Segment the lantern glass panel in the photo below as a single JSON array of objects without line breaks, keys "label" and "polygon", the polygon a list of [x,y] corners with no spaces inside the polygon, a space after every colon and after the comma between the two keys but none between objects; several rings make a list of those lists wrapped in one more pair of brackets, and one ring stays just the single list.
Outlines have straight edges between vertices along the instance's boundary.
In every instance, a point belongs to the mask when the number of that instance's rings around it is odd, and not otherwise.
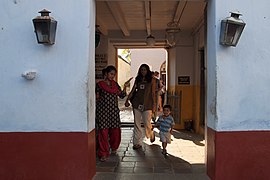
[{"label": "lantern glass panel", "polygon": [[237,24],[229,24],[227,34],[227,40],[230,44],[235,45],[236,45],[240,37],[242,30],[241,26]]},{"label": "lantern glass panel", "polygon": [[235,36],[236,37],[237,30],[238,28],[236,24],[228,24],[227,29],[227,36],[225,40],[227,45],[228,43],[230,44],[234,44],[232,43],[236,40]]},{"label": "lantern glass panel", "polygon": [[48,43],[49,41],[49,30],[48,23],[46,22],[36,22],[36,31],[37,39],[39,43]]},{"label": "lantern glass panel", "polygon": [[56,21],[52,21],[50,24],[50,31],[49,42],[50,44],[54,44],[55,40],[56,30],[57,22]]}]

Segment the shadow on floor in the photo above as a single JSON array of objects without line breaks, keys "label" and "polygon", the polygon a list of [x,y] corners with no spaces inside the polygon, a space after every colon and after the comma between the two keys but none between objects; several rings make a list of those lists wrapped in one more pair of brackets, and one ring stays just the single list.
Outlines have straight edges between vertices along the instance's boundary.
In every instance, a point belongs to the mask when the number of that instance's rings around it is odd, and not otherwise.
[{"label": "shadow on floor", "polygon": [[203,135],[197,134],[190,131],[184,130],[173,130],[173,134],[172,134],[174,138],[178,139],[182,139],[191,141],[195,144],[199,146],[203,146],[206,144],[200,142],[205,140],[205,139]]},{"label": "shadow on floor", "polygon": [[[183,159],[179,156],[175,156],[175,152],[182,153],[177,149],[179,145],[175,144],[171,147],[175,146],[174,155],[173,155],[168,151],[169,155],[165,157],[161,152],[161,148],[159,144],[148,144],[148,142],[144,142],[141,149],[135,150],[132,147],[132,128],[122,128],[122,139],[121,144],[118,150],[116,155],[111,155],[106,162],[100,162],[98,158],[96,162],[97,173],[93,180],[126,180],[124,179],[131,180],[135,179],[144,180],[148,180],[152,179],[156,180],[163,179],[161,180],[168,179],[172,180],[177,179],[196,179],[201,180],[208,179],[206,173],[205,164],[201,163],[191,163]],[[174,132],[176,136],[175,138],[188,138],[190,135],[184,135],[184,133]]]}]

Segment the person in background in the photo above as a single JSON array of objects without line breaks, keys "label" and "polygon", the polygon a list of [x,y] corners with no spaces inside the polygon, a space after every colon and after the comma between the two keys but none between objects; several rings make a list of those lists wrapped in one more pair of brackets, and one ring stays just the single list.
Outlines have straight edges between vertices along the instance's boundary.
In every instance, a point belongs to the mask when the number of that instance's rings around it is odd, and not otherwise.
[{"label": "person in background", "polygon": [[154,123],[155,122],[157,117],[161,114],[163,110],[162,107],[162,96],[161,98],[162,92],[163,86],[164,86],[159,78],[159,72],[157,71],[153,72],[152,73],[153,77],[156,81],[156,91],[155,89],[156,93],[157,103],[156,111],[157,112],[153,113],[152,119]]},{"label": "person in background", "polygon": [[158,94],[157,92],[158,96],[158,109],[159,107],[158,111],[162,112],[163,111],[162,107],[163,108],[161,95],[163,94],[164,86],[163,82],[160,78],[160,76],[159,72],[155,71],[155,76],[157,77],[158,81],[158,86],[157,90],[158,88]]},{"label": "person in background", "polygon": [[163,147],[162,153],[165,157],[167,154],[167,149],[166,151],[167,144],[170,144],[171,142],[171,137],[173,126],[175,125],[173,117],[171,115],[171,106],[167,104],[163,106],[163,114],[159,116],[159,117],[156,123],[155,128],[156,126],[159,130],[160,140],[162,143],[162,149]]},{"label": "person in background", "polygon": [[152,129],[151,118],[152,120],[152,113],[156,111],[156,94],[155,90],[156,88],[156,84],[149,67],[147,64],[142,64],[139,68],[133,87],[126,100],[125,105],[126,107],[130,106],[129,100],[131,103],[133,108],[134,120],[133,146],[133,149],[138,149],[142,147],[142,144],[143,140],[141,122],[143,122],[144,123],[145,133],[146,138],[150,138],[150,141],[153,142],[155,141],[155,135]]},{"label": "person in background", "polygon": [[164,83],[163,79],[160,79],[160,87],[161,87],[159,91],[159,95],[161,96],[161,106],[164,106],[165,100],[166,87]]},{"label": "person in background", "polygon": [[117,71],[114,66],[108,66],[102,70],[103,75],[104,79],[98,82],[96,86],[96,121],[98,129],[97,131],[98,147],[98,156],[100,159],[100,161],[106,161],[110,154],[115,154],[120,144],[121,140],[120,117],[118,105],[118,97],[123,98],[126,96],[126,87],[128,84],[126,82],[122,91],[118,83],[114,79]]}]

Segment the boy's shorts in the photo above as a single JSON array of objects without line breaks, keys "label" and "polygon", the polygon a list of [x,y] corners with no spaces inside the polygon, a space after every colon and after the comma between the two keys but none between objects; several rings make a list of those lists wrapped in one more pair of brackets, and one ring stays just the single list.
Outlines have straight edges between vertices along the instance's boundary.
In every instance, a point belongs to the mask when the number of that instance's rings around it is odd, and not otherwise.
[{"label": "boy's shorts", "polygon": [[171,133],[169,132],[164,132],[160,131],[159,133],[160,137],[160,141],[162,142],[169,143],[170,145],[171,141]]}]

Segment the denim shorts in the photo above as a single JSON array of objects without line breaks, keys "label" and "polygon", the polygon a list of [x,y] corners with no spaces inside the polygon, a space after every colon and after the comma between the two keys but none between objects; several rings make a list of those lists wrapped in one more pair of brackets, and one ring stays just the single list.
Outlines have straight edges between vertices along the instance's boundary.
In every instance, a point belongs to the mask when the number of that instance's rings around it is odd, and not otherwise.
[{"label": "denim shorts", "polygon": [[160,131],[159,133],[160,137],[160,141],[163,142],[169,143],[170,145],[171,141],[171,133],[169,132],[164,132]]}]

